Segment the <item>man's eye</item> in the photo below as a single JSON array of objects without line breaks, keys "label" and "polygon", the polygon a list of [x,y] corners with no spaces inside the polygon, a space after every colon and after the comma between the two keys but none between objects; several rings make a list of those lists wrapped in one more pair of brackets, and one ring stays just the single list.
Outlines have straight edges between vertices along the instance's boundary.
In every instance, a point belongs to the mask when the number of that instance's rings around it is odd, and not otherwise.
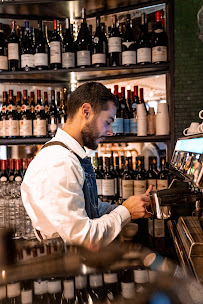
[{"label": "man's eye", "polygon": [[106,124],[108,125],[112,124],[110,122],[106,121]]}]

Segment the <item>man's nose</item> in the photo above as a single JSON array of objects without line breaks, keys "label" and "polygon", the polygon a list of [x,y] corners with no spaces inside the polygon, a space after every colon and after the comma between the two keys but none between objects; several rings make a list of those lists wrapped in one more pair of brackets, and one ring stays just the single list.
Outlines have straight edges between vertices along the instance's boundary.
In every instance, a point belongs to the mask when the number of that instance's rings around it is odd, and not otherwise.
[{"label": "man's nose", "polygon": [[106,130],[106,135],[109,136],[113,136],[113,134],[112,125],[109,125],[107,132]]}]

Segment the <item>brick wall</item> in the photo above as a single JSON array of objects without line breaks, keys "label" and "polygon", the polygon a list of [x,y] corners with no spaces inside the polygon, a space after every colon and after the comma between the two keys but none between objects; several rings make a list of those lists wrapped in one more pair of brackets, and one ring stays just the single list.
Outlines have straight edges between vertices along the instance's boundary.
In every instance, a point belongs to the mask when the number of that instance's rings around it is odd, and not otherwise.
[{"label": "brick wall", "polygon": [[174,49],[175,79],[175,90],[174,94],[175,104],[175,139],[182,136],[182,131],[189,126],[192,121],[196,121],[201,122],[197,113],[203,108],[203,42],[198,38],[199,32],[199,28],[197,22],[197,13],[203,4],[202,0],[174,0]]}]

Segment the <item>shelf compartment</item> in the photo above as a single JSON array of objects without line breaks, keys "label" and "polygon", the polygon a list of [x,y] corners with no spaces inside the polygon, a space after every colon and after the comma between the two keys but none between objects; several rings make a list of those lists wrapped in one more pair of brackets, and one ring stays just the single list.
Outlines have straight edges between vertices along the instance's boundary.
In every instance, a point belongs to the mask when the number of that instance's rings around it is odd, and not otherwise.
[{"label": "shelf compartment", "polygon": [[80,18],[81,11],[82,7],[85,7],[88,13],[87,17],[90,18],[96,15],[104,15],[121,12],[122,11],[127,11],[130,9],[136,9],[144,7],[167,3],[167,0],[123,0],[99,1],[81,0],[83,1],[58,0],[56,5],[56,0],[20,0],[6,1],[0,0],[0,18],[17,19],[26,19],[32,20],[37,19],[52,20],[55,18],[62,20],[68,17]]},{"label": "shelf compartment", "polygon": [[76,81],[81,82],[93,80],[105,80],[125,78],[134,78],[138,77],[164,74],[169,70],[170,66],[169,62],[157,65],[153,64],[149,64],[142,66],[137,65],[127,66],[110,67],[92,68],[94,67],[86,68],[77,68],[65,70],[66,69],[40,71],[36,70],[27,72],[23,71],[9,72],[11,71],[1,72],[0,75],[0,81],[3,82],[27,82],[38,83],[53,83],[51,82],[60,83],[66,83],[71,81],[71,79],[75,79]]},{"label": "shelf compartment", "polygon": [[[166,142],[170,140],[170,136],[169,135],[165,136],[151,136],[141,137],[129,135],[123,135],[121,136],[112,136],[106,137],[105,141],[102,143],[119,143],[138,142]],[[46,137],[40,138],[36,138],[32,137],[34,138],[12,138],[0,139],[0,145],[33,145],[37,144],[41,145],[50,140],[52,138]]]}]

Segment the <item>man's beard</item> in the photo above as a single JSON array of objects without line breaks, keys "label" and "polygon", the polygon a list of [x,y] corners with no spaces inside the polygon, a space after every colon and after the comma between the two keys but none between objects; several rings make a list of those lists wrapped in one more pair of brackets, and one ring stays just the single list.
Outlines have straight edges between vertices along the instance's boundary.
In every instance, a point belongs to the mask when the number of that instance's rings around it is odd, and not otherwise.
[{"label": "man's beard", "polygon": [[96,126],[97,120],[96,122],[96,118],[90,122],[86,123],[86,124],[81,131],[81,135],[83,142],[84,146],[85,146],[90,149],[95,150],[97,149],[98,145],[96,142],[101,136],[99,136],[99,134],[98,130]]}]

